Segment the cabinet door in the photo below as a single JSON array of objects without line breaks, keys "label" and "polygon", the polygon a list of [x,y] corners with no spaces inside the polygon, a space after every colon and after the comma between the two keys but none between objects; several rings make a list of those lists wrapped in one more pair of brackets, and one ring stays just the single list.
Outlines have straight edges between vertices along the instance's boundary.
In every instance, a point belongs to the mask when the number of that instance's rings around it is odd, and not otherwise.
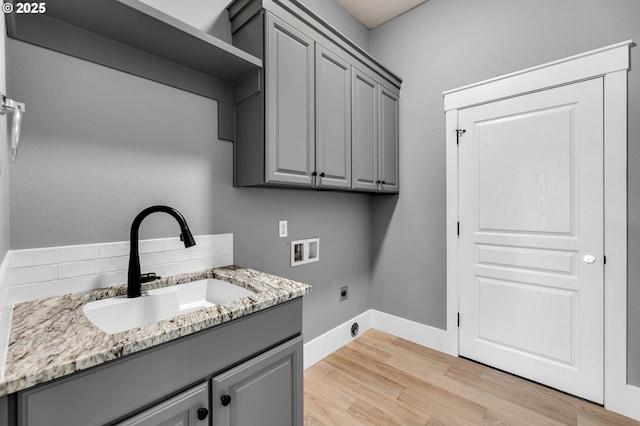
[{"label": "cabinet door", "polygon": [[209,424],[208,383],[203,383],[149,409],[125,421],[118,424],[118,426],[202,426]]},{"label": "cabinet door", "polygon": [[316,182],[316,187],[351,188],[351,67],[347,62],[320,45],[316,45],[316,169],[317,173]]},{"label": "cabinet door", "polygon": [[266,108],[265,126],[266,130],[265,153],[265,183],[279,183],[311,186],[314,167],[315,124],[314,109],[315,104],[314,93],[314,41],[284,22],[266,12],[266,29],[267,37],[265,61],[265,100]]},{"label": "cabinet door", "polygon": [[266,426],[295,426],[303,424],[303,408],[302,336],[299,336],[212,379],[212,396],[213,424],[217,426],[251,426],[255,425]]},{"label": "cabinet door", "polygon": [[378,178],[380,182],[378,190],[382,192],[399,192],[399,186],[399,96],[398,92],[389,89],[382,85],[378,85],[379,117],[379,156],[378,165],[379,169]]},{"label": "cabinet door", "polygon": [[352,76],[352,149],[353,156],[352,171],[352,185],[353,189],[372,191],[377,191],[377,175],[378,159],[377,142],[378,136],[377,83],[368,76],[357,69],[353,67]]}]

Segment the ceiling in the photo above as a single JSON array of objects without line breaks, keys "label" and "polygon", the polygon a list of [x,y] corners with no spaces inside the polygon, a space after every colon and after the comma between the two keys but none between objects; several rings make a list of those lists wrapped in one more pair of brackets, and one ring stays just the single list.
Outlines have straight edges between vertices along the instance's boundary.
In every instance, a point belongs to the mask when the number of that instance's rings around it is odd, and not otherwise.
[{"label": "ceiling", "polygon": [[370,29],[372,29],[381,24],[401,14],[426,1],[427,0],[336,0],[341,5],[352,15]]}]

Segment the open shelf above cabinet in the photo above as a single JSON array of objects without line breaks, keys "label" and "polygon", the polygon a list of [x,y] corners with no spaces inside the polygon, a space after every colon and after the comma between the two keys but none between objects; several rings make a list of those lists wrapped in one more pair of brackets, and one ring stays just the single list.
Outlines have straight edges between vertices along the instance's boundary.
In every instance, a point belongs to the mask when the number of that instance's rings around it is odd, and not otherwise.
[{"label": "open shelf above cabinet", "polygon": [[56,0],[45,4],[47,12],[40,14],[6,13],[8,37],[23,41],[113,68],[229,103],[233,101],[233,83],[262,68],[261,60],[211,35],[189,25],[137,0]]}]

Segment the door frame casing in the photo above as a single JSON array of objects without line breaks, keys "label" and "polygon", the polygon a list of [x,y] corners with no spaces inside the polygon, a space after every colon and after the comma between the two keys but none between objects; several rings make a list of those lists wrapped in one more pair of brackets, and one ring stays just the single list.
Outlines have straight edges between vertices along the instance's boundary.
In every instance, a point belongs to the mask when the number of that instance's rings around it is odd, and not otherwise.
[{"label": "door frame casing", "polygon": [[604,83],[604,250],[607,260],[604,272],[604,399],[606,408],[640,420],[640,407],[636,404],[640,397],[640,388],[627,384],[627,74],[629,67],[629,51],[632,39],[619,43],[449,91],[443,93],[446,118],[446,198],[447,220],[446,228],[447,250],[447,307],[446,330],[447,352],[455,356],[459,355],[458,303],[459,299],[458,284],[458,233],[459,209],[458,202],[459,180],[457,139],[458,110],[573,83],[602,76]]}]

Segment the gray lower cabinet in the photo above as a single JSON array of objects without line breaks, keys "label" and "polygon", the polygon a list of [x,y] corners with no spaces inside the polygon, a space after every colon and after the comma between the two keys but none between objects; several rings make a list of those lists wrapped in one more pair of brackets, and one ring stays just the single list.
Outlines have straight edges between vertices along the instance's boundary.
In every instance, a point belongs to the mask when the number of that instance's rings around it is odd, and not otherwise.
[{"label": "gray lower cabinet", "polygon": [[300,336],[212,379],[212,390],[213,424],[217,426],[294,426],[303,424],[303,409],[302,394],[303,378],[300,372],[302,368],[302,337]]},{"label": "gray lower cabinet", "polygon": [[188,390],[125,421],[117,424],[119,426],[188,426],[209,425],[209,392],[208,383],[205,382]]},{"label": "gray lower cabinet", "polygon": [[[197,426],[227,424],[236,424],[245,426],[277,424],[281,426],[302,424],[302,297],[285,303],[107,363],[0,398],[0,425],[19,426],[187,425]],[[225,385],[224,391],[233,397],[230,406],[232,416],[226,420],[220,416],[220,383]],[[208,411],[205,418],[203,408]],[[220,381],[221,376],[229,379]]]},{"label": "gray lower cabinet", "polygon": [[3,396],[5,397],[0,398],[0,426],[7,426],[10,424],[9,409],[9,397],[7,396]]},{"label": "gray lower cabinet", "polygon": [[353,163],[352,176],[353,188],[357,190],[394,193],[399,192],[399,170],[398,166],[399,156],[399,92],[388,88],[368,74],[353,67],[352,90],[352,139]]}]

